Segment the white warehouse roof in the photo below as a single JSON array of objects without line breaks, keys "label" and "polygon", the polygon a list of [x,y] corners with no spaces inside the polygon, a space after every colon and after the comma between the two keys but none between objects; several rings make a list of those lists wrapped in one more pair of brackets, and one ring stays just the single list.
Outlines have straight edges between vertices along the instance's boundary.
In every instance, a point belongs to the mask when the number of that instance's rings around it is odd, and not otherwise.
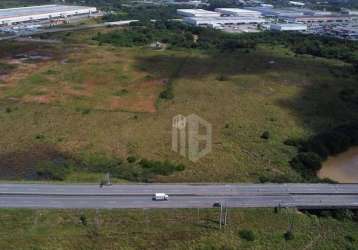
[{"label": "white warehouse roof", "polygon": [[235,8],[217,8],[214,10],[223,14],[235,16],[244,17],[256,17],[261,16],[261,13],[258,11],[249,10],[245,9]]},{"label": "white warehouse roof", "polygon": [[180,15],[190,17],[219,17],[220,15],[221,14],[216,12],[210,11],[209,11],[202,9],[178,9],[177,12]]},{"label": "white warehouse roof", "polygon": [[24,22],[34,20],[53,18],[70,15],[85,14],[95,12],[98,10],[94,7],[79,6],[59,5],[41,5],[43,6],[22,7],[18,8],[0,9],[0,25],[5,24],[17,22]]},{"label": "white warehouse roof", "polygon": [[262,18],[252,18],[232,17],[207,17],[209,18],[203,17],[188,17],[184,18],[184,22],[185,22],[192,25],[199,26],[208,26],[227,25],[248,24],[256,24],[263,23],[266,21]]},{"label": "white warehouse roof", "polygon": [[292,24],[271,24],[270,26],[270,30],[281,31],[306,31],[308,27],[304,24],[296,24],[290,23]]}]

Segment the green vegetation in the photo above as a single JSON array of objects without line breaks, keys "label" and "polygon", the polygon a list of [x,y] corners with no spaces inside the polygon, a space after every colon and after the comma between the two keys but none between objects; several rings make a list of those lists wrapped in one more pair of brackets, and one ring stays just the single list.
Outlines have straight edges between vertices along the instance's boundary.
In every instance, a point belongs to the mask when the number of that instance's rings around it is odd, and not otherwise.
[{"label": "green vegetation", "polygon": [[295,144],[298,146],[299,151],[298,155],[291,161],[291,165],[296,169],[301,172],[306,179],[312,179],[316,180],[315,175],[320,169],[322,161],[326,160],[328,156],[336,155],[345,151],[350,147],[358,145],[358,125],[355,123],[348,124],[342,125],[315,135],[310,138],[304,142],[299,142]]},{"label": "green vegetation", "polygon": [[241,231],[240,229],[239,234],[241,238],[246,240],[249,241],[254,241],[255,239],[255,235],[253,231],[252,230],[248,230],[244,229],[242,230]]},{"label": "green vegetation", "polygon": [[152,178],[158,175],[167,176],[172,174],[178,171],[182,171],[186,168],[182,165],[179,165],[171,163],[167,161],[163,162],[157,161],[152,161],[143,159],[138,161],[134,161],[130,157],[126,162],[116,159],[110,159],[106,157],[99,155],[91,155],[85,157],[83,164],[79,167],[89,172],[100,173],[110,173],[114,178],[123,179],[130,181],[139,182],[150,182]]},{"label": "green vegetation", "polygon": [[[248,37],[236,34],[224,33],[220,31],[203,28],[193,27],[174,21],[158,21],[154,23],[142,22],[133,23],[128,29],[120,31],[107,32],[104,34],[98,33],[93,39],[97,41],[101,44],[106,43],[120,46],[129,47],[148,44],[152,42],[158,41],[169,44],[173,48],[196,48],[204,50],[208,50],[233,51],[239,49],[254,49],[260,40],[249,36]],[[199,38],[196,41],[195,36]]]},{"label": "green vegetation", "polygon": [[69,163],[63,160],[59,162],[49,161],[39,162],[37,166],[36,167],[36,172],[39,178],[43,180],[54,180],[63,181],[69,173],[71,167]]},{"label": "green vegetation", "polygon": [[[129,46],[144,45],[156,41],[167,43],[174,47],[191,48],[196,48],[204,50],[215,49],[222,51],[232,51],[240,49],[254,49],[260,45],[264,45],[275,46],[280,45],[288,48],[293,52],[297,54],[304,54],[332,59],[337,59],[352,63],[356,68],[358,64],[358,43],[353,41],[347,41],[343,43],[338,39],[291,33],[279,32],[265,32],[250,34],[232,34],[210,29],[193,27],[187,26],[177,22],[169,21],[158,22],[153,24],[135,23],[134,25],[140,27],[133,27],[121,32],[116,31],[103,34],[99,34],[93,38],[101,43],[110,43],[119,46]],[[199,38],[197,40],[193,39],[195,35]]]},{"label": "green vegetation", "polygon": [[285,240],[288,241],[295,239],[294,238],[294,233],[293,235],[292,231],[287,231],[284,235]]},{"label": "green vegetation", "polygon": [[134,23],[130,28],[123,30],[119,31],[107,32],[103,34],[99,32],[93,39],[97,41],[101,44],[106,43],[112,44],[118,46],[129,47],[136,46],[141,45],[139,46],[147,45],[153,42],[159,41],[163,43],[167,43],[174,47],[182,47],[189,48],[194,46],[194,39],[191,30],[194,29],[187,26],[177,22],[156,22],[153,24],[147,24],[142,27],[142,23]]},{"label": "green vegetation", "polygon": [[118,179],[136,182],[150,182],[155,177],[159,175],[168,176],[178,171],[182,171],[185,169],[184,165],[179,164],[179,165],[166,161],[165,162],[145,160],[146,159],[136,160],[130,157],[128,159],[126,163],[118,159],[112,159],[103,155],[95,154],[83,156],[81,160],[67,159],[63,158],[38,162],[36,166],[36,173],[39,180],[51,180],[62,181],[67,180],[69,176],[74,173],[86,173],[105,174],[109,173],[113,178]]},{"label": "green vegetation", "polygon": [[[230,209],[229,224],[219,231],[218,219],[219,211],[215,209],[181,209],[169,210],[165,209],[155,210],[51,210],[1,209],[0,218],[2,225],[0,229],[0,249],[7,249],[289,249],[299,249],[303,248],[318,249],[356,249],[358,245],[358,234],[356,222],[349,220],[342,221],[329,216],[325,217],[302,213],[291,210],[274,214],[271,209]],[[285,240],[285,233],[290,226],[290,220],[293,224],[292,230],[295,237],[289,240]],[[254,240],[250,240],[253,234]],[[241,235],[252,235],[247,237]]]},{"label": "green vegetation", "polygon": [[165,21],[171,19],[179,18],[176,12],[177,9],[184,6],[149,6],[151,5],[144,6],[140,6],[134,7],[134,3],[131,3],[130,6],[126,6],[122,5],[117,7],[119,7],[117,12],[106,15],[103,19],[107,21],[130,20],[139,20],[147,23],[151,20],[158,20]]}]

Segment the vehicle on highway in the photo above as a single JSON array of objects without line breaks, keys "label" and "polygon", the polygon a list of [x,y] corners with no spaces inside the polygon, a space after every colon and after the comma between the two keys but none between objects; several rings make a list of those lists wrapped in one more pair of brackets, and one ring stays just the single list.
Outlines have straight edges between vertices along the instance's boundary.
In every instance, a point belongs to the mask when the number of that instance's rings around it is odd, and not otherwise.
[{"label": "vehicle on highway", "polygon": [[213,207],[221,207],[221,202],[215,202],[213,205]]},{"label": "vehicle on highway", "polygon": [[167,201],[169,197],[167,194],[163,193],[155,193],[153,196],[152,200],[157,201]]}]

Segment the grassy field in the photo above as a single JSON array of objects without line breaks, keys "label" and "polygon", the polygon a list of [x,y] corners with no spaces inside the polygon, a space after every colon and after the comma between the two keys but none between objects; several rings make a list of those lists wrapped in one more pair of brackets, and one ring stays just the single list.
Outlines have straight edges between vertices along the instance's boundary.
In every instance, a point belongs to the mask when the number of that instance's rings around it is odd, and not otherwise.
[{"label": "grassy field", "polygon": [[[170,176],[157,176],[153,181],[170,182],[255,182],[264,177],[270,179],[280,177],[293,181],[301,181],[300,176],[289,167],[289,161],[295,153],[295,149],[282,143],[289,138],[304,138],[314,133],[357,117],[357,107],[347,104],[339,99],[339,92],[347,87],[356,88],[357,79],[351,72],[351,67],[343,62],[295,55],[284,48],[276,47],[261,47],[254,51],[240,51],[233,53],[219,54],[188,50],[154,50],[146,47],[124,48],[99,45],[89,39],[94,31],[62,36],[64,43],[44,46],[29,44],[4,44],[0,62],[17,66],[9,73],[1,76],[0,98],[1,106],[0,118],[1,146],[0,158],[3,179],[34,179],[34,167],[37,162],[67,155],[82,160],[87,154],[101,154],[124,159],[129,156],[157,160],[168,160],[186,165],[186,170]],[[171,120],[178,114],[187,115],[195,113],[213,125],[213,152],[194,163],[171,151]],[[174,73],[174,100],[164,100],[157,98]],[[86,173],[75,173],[69,176],[70,180],[94,180],[98,176]],[[265,130],[271,134],[267,141],[260,137]]]},{"label": "grassy field", "polygon": [[[5,249],[358,249],[358,233],[356,224],[348,220],[338,220],[331,217],[320,217],[301,213],[291,210],[282,210],[277,213],[269,209],[229,210],[229,224],[219,231],[218,219],[219,211],[215,209],[187,210],[180,209],[174,210],[103,210],[99,211],[91,210],[23,210],[1,209],[0,215],[1,226],[0,231],[0,248]],[[242,234],[243,229],[253,232],[253,240],[247,240]],[[285,240],[284,235],[291,226],[294,239]]]}]

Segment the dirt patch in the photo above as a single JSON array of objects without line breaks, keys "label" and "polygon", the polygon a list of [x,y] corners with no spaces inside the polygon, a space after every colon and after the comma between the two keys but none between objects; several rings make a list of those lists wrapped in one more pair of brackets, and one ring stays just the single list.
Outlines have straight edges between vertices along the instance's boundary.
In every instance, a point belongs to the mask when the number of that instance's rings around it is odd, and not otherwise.
[{"label": "dirt patch", "polygon": [[142,112],[153,113],[157,111],[155,104],[156,98],[156,97],[152,96],[154,97],[148,98],[148,96],[146,100],[138,98],[137,100],[133,98],[129,100],[127,98],[125,99],[112,99],[110,106],[111,111],[112,110],[123,110],[135,112]]},{"label": "dirt patch", "polygon": [[43,104],[48,104],[52,102],[52,101],[56,99],[56,97],[52,95],[48,94],[50,95],[46,95],[30,96],[26,96],[21,99],[25,102],[33,102]]},{"label": "dirt patch", "polygon": [[39,69],[45,65],[43,63],[39,64],[29,64],[21,63],[23,64],[19,64],[19,65],[16,70],[15,70],[10,74],[6,75],[3,80],[4,81],[10,86],[14,86],[19,80],[23,79],[35,71]]},{"label": "dirt patch", "polygon": [[83,89],[76,89],[69,87],[71,86],[67,86],[63,88],[63,91],[66,96],[67,95],[75,97],[81,97],[85,96],[88,97],[92,95],[90,87],[86,87],[86,88],[82,90]]},{"label": "dirt patch", "polygon": [[132,85],[128,90],[129,95],[120,97],[112,97],[109,107],[110,110],[124,110],[136,112],[144,112],[153,113],[157,111],[156,106],[156,102],[159,94],[164,84],[164,80],[150,80],[152,81],[147,81],[135,84]]}]

